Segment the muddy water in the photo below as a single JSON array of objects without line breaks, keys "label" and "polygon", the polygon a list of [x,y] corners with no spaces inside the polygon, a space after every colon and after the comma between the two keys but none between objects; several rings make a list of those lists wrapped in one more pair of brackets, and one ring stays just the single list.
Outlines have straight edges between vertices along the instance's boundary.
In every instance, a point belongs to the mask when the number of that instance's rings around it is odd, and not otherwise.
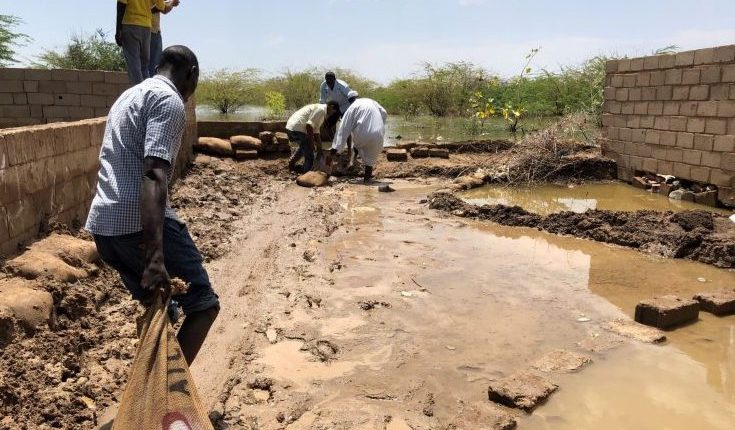
[{"label": "muddy water", "polygon": [[729,215],[731,211],[716,209],[690,202],[673,200],[661,195],[642,190],[623,183],[613,182],[611,183],[593,183],[570,187],[550,185],[544,185],[528,187],[512,187],[496,185],[490,185],[461,193],[462,198],[472,204],[494,204],[517,205],[530,211],[544,215],[564,211],[572,211],[580,213],[590,209],[597,209],[627,211],[646,209],[661,211],[676,211],[696,209],[709,210]]},{"label": "muddy water", "polygon": [[[356,394],[343,387],[343,396],[381,393],[400,398],[403,390],[420,382],[437,400],[435,415],[440,421],[456,414],[456,402],[486,402],[487,381],[528,367],[544,353],[557,348],[577,349],[580,344],[592,345],[606,333],[599,325],[610,319],[632,315],[637,301],[667,292],[688,296],[701,291],[734,286],[735,274],[692,262],[663,260],[593,242],[561,237],[531,230],[436,219],[412,204],[424,194],[408,187],[388,196],[371,193],[356,195],[351,208],[353,232],[332,251],[346,266],[336,279],[334,296],[329,299],[337,308],[348,312],[358,298],[390,301],[392,307],[361,315],[362,323],[352,322],[336,339],[352,344],[342,359],[353,364],[371,356],[349,380],[360,388]],[[520,428],[539,429],[703,428],[730,429],[735,410],[735,318],[716,318],[703,314],[699,323],[669,333],[669,341],[665,346],[625,345],[607,352],[591,353],[595,364],[578,374],[551,376],[562,388],[549,402],[530,416],[520,418]],[[375,355],[376,342],[390,353]],[[578,323],[580,315],[592,320]]]}]

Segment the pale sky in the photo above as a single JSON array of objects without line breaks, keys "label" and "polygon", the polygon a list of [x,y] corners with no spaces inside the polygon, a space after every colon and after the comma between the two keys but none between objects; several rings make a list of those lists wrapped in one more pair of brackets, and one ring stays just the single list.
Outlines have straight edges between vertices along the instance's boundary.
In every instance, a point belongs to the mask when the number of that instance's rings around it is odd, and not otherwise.
[{"label": "pale sky", "polygon": [[[644,55],[667,45],[679,45],[683,50],[735,43],[735,0],[628,0],[608,1],[580,0],[292,0],[181,0],[181,6],[162,19],[164,45],[183,44],[195,50],[204,72],[219,68],[258,68],[269,74],[315,66],[350,68],[382,83],[415,73],[423,61],[438,62],[468,60],[504,77],[519,72],[529,50],[538,46],[542,48],[533,65],[534,69],[553,69],[582,62],[586,58],[600,54]],[[0,13],[16,15],[25,21],[20,30],[35,38],[34,42],[19,50],[27,63],[45,48],[61,47],[74,32],[91,32],[98,28],[113,32],[115,16],[115,0],[0,0]]]}]

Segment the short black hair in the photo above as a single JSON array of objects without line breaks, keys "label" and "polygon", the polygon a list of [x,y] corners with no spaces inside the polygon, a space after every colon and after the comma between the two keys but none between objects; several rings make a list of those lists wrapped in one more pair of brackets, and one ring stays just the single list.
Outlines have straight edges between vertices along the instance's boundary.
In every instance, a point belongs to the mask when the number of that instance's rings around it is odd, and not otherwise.
[{"label": "short black hair", "polygon": [[333,100],[331,100],[327,102],[327,106],[331,106],[337,110],[338,111],[340,111],[340,107],[339,103]]},{"label": "short black hair", "polygon": [[193,66],[198,68],[198,59],[192,50],[185,46],[181,45],[174,45],[163,50],[159,64],[159,69],[169,68],[174,71],[179,71],[188,70]]},{"label": "short black hair", "polygon": [[332,71],[328,71],[325,75],[325,79],[329,77],[337,78],[336,77],[336,76],[334,72]]}]

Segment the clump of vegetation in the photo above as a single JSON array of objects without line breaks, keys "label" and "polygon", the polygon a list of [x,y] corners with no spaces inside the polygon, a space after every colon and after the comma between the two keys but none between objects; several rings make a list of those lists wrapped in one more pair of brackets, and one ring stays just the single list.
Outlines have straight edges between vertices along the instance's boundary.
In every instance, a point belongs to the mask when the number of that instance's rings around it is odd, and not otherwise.
[{"label": "clump of vegetation", "polygon": [[230,71],[222,69],[208,74],[201,78],[199,84],[197,91],[197,100],[202,104],[210,105],[224,115],[234,113],[241,107],[248,104],[255,104],[259,102],[262,104],[262,100],[258,97],[259,73],[256,69],[248,69],[240,71]]},{"label": "clump of vegetation", "polygon": [[280,118],[284,116],[286,109],[286,100],[285,96],[281,93],[276,91],[267,91],[265,94],[265,104],[268,111],[269,118]]},{"label": "clump of vegetation", "polygon": [[18,62],[16,56],[15,48],[23,45],[32,39],[25,34],[15,31],[16,28],[23,22],[20,18],[10,15],[4,15],[0,14],[0,67],[6,67],[11,64]]},{"label": "clump of vegetation", "polygon": [[34,66],[43,68],[58,69],[98,70],[111,71],[126,71],[126,65],[122,50],[117,44],[107,39],[107,34],[99,28],[94,34],[87,36],[80,34],[74,35],[66,47],[59,51],[47,50],[38,57],[38,61],[34,62]]}]

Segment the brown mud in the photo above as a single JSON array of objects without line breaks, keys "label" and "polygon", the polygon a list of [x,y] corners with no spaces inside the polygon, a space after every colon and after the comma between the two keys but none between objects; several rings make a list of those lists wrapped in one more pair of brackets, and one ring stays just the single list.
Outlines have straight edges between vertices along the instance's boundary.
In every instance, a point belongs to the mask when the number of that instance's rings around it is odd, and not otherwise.
[{"label": "brown mud", "polygon": [[646,210],[628,212],[624,211],[591,210],[581,213],[566,211],[545,216],[529,212],[519,206],[491,205],[476,206],[468,203],[451,193],[439,192],[430,197],[429,208],[448,212],[457,216],[489,221],[508,226],[537,228],[551,233],[567,235],[628,247],[652,254],[670,258],[685,258],[723,268],[735,268],[735,224],[726,216],[706,211],[659,212]]}]

